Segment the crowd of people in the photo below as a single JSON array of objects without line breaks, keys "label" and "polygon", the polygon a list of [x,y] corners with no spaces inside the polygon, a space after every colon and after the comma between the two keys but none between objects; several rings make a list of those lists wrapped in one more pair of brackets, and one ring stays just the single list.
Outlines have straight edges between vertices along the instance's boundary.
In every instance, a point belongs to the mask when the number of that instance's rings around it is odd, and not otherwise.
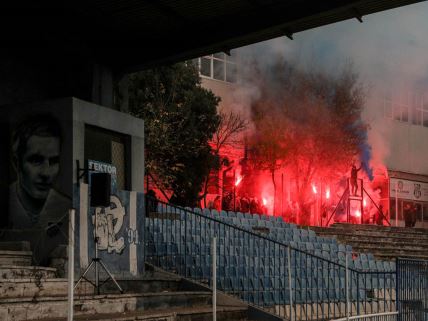
[{"label": "crowd of people", "polygon": [[230,211],[240,212],[245,213],[250,213],[267,214],[267,208],[263,204],[257,197],[251,197],[246,193],[242,196],[234,194],[230,192],[226,192],[222,200],[219,195],[212,201],[208,203],[208,208],[212,209]]}]

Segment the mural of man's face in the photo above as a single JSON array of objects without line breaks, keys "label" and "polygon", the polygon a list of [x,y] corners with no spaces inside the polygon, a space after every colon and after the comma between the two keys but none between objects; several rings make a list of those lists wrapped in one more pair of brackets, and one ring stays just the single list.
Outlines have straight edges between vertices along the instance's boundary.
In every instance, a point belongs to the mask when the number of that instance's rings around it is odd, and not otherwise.
[{"label": "mural of man's face", "polygon": [[38,136],[34,135],[29,138],[26,144],[26,148],[21,160],[19,162],[18,175],[20,186],[31,197],[35,199],[42,200],[46,199],[51,188],[57,177],[59,170],[60,144],[60,140],[58,137],[48,136]]}]

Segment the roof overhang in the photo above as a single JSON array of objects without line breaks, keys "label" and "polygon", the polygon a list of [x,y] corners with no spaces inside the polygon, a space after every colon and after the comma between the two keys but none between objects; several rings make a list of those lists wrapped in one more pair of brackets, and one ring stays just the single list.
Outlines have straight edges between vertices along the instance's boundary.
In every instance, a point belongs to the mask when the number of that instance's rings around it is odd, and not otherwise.
[{"label": "roof overhang", "polygon": [[41,2],[36,2],[30,7],[6,7],[2,4],[1,17],[2,39],[3,47],[38,51],[44,54],[49,50],[64,55],[91,55],[95,61],[102,62],[120,71],[133,71],[159,64],[169,63],[192,58],[215,52],[224,51],[281,36],[292,38],[294,33],[353,18],[360,20],[365,15],[419,2],[421,0],[331,0],[327,1],[313,0],[192,0],[185,1],[167,0],[137,0],[123,1],[106,0],[100,1],[88,0],[86,1],[67,1],[46,5]]}]

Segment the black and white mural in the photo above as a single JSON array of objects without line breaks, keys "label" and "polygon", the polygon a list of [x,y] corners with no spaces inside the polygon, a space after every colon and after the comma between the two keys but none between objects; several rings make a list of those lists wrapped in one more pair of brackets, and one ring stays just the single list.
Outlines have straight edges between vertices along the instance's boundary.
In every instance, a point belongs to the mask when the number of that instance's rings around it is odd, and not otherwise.
[{"label": "black and white mural", "polygon": [[[68,242],[69,208],[76,208],[75,229],[75,263],[76,273],[80,273],[87,267],[94,255],[95,248],[94,237],[96,232],[100,257],[117,276],[138,277],[144,271],[144,197],[143,193],[144,157],[143,122],[128,115],[70,97],[46,102],[0,107],[0,203],[2,207],[0,214],[0,241],[17,248],[15,242],[20,242],[22,248],[32,252],[33,265],[53,266],[52,262],[66,261],[66,246]],[[100,208],[90,207],[91,172],[108,172],[111,176],[111,189],[110,206]]]},{"label": "black and white mural", "polygon": [[1,157],[1,203],[6,205],[1,213],[1,226],[0,241],[26,241],[30,243],[34,264],[47,265],[50,254],[59,246],[67,244],[68,212],[72,203],[72,178],[71,109],[66,106],[54,106],[50,103],[0,107],[3,116],[1,122],[2,129],[0,139],[2,152]]}]

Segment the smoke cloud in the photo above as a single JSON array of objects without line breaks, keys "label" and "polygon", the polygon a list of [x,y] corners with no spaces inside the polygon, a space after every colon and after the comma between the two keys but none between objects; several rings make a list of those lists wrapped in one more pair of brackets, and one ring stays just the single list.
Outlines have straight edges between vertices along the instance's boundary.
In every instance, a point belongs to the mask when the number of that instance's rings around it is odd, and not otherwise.
[{"label": "smoke cloud", "polygon": [[[428,3],[423,2],[416,4],[378,13],[363,17],[364,22],[360,23],[355,19],[329,25],[299,33],[294,35],[294,40],[283,37],[238,49],[243,58],[242,65],[244,74],[254,67],[251,62],[255,60],[266,70],[271,69],[280,58],[299,68],[309,70],[321,70],[330,74],[337,74],[343,66],[351,62],[354,66],[367,90],[367,96],[363,118],[373,130],[368,130],[367,145],[361,147],[361,158],[366,164],[370,161],[373,166],[383,164],[390,152],[386,142],[390,141],[391,132],[387,122],[383,121],[383,102],[382,98],[386,92],[398,93],[415,92],[422,92],[428,90],[428,60],[426,56],[428,49],[428,40],[426,36],[428,29]],[[259,97],[255,88],[252,83],[251,95],[245,97]],[[371,176],[370,168],[366,167],[367,175]],[[250,106],[251,101],[246,101],[244,105]],[[244,85],[248,83],[244,77]]]}]

